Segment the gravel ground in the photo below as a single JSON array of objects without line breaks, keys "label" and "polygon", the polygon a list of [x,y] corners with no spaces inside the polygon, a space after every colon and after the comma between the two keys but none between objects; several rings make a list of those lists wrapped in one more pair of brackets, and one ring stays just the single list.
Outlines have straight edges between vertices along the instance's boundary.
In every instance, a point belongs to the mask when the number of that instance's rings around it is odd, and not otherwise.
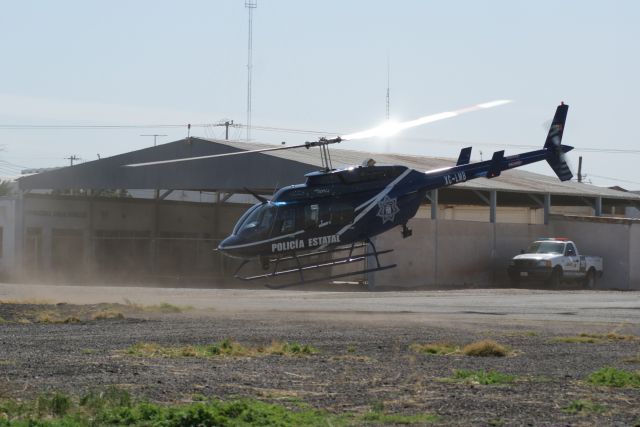
[{"label": "gravel ground", "polygon": [[[54,390],[77,394],[112,384],[128,389],[136,396],[162,402],[189,401],[195,394],[223,398],[243,396],[287,404],[296,399],[336,413],[347,411],[363,412],[382,405],[387,413],[410,414],[427,412],[438,415],[441,425],[634,425],[640,422],[640,389],[595,387],[584,381],[590,373],[607,365],[637,371],[640,364],[624,362],[640,356],[640,340],[623,340],[592,344],[551,343],[552,338],[580,333],[606,333],[615,329],[618,333],[640,335],[638,323],[623,323],[523,320],[487,315],[445,321],[418,313],[257,311],[241,312],[195,309],[172,314],[146,310],[132,305],[0,304],[0,384],[0,397],[29,398]],[[207,344],[230,337],[246,345],[267,345],[276,339],[311,344],[321,350],[315,355],[296,357],[281,356],[194,358],[148,358],[126,355],[123,350],[141,341],[170,346]],[[411,344],[443,341],[462,344],[489,338],[511,347],[516,355],[505,357],[434,356],[415,353],[408,348]],[[493,370],[518,376],[513,384],[487,385],[448,381],[456,369]],[[577,400],[586,400],[603,405],[605,411],[570,414],[562,409]],[[125,319],[91,320],[94,313],[106,309],[123,312]],[[42,312],[58,320],[77,316],[79,323],[42,323]]]}]

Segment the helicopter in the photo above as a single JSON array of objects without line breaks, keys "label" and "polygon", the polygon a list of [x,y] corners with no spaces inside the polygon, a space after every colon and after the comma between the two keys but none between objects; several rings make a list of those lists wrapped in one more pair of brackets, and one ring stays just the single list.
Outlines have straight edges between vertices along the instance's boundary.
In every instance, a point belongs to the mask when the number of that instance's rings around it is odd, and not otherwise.
[{"label": "helicopter", "polygon": [[[481,104],[452,112],[441,113],[394,125],[393,129],[387,125],[348,135],[328,138],[297,145],[143,163],[128,166],[141,166],[280,150],[319,147],[322,163],[322,170],[306,174],[306,183],[279,188],[270,200],[247,189],[258,201],[239,218],[231,234],[219,243],[217,250],[225,255],[242,260],[233,277],[247,281],[278,278],[282,276],[297,275],[298,281],[273,287],[279,288],[323,280],[329,280],[395,268],[395,264],[382,264],[380,257],[394,249],[378,250],[371,239],[400,225],[403,238],[411,237],[412,231],[408,226],[408,221],[415,216],[427,192],[482,177],[491,179],[499,176],[503,171],[546,160],[561,181],[570,180],[573,176],[564,155],[574,148],[561,143],[569,105],[561,103],[557,108],[544,144],[540,149],[506,157],[503,150],[495,152],[490,160],[470,163],[472,147],[463,148],[454,166],[423,172],[399,165],[377,165],[370,159],[361,165],[338,169],[332,167],[329,146],[344,141],[388,134],[411,127],[507,103],[502,100]],[[359,270],[310,278],[304,275],[311,271],[344,265],[372,259],[376,262]],[[247,275],[242,273],[244,267],[258,259],[264,272],[259,274]]]}]

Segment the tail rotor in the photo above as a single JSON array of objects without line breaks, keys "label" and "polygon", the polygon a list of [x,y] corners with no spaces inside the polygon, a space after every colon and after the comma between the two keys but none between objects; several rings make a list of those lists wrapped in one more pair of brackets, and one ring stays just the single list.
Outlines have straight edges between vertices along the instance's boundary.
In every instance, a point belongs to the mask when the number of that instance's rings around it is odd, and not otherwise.
[{"label": "tail rotor", "polygon": [[565,154],[573,149],[573,147],[561,144],[564,129],[568,110],[568,105],[562,103],[557,109],[550,127],[544,147],[548,152],[547,161],[558,177],[562,181],[566,181],[573,178],[573,174],[566,158]]}]

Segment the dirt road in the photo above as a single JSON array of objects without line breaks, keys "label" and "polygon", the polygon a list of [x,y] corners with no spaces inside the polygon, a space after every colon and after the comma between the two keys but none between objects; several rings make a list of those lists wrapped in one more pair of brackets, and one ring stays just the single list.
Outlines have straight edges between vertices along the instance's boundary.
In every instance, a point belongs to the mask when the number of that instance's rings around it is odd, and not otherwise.
[{"label": "dirt road", "polygon": [[[368,293],[129,288],[0,285],[0,359],[0,398],[30,398],[52,389],[75,394],[110,385],[128,389],[136,396],[162,402],[186,401],[197,395],[226,398],[242,396],[286,404],[299,401],[334,412],[365,412],[374,406],[390,414],[434,413],[437,425],[633,425],[640,422],[640,388],[598,386],[588,381],[591,374],[605,367],[632,372],[640,370],[640,295],[617,292],[494,290]],[[317,347],[318,353],[298,356],[260,355],[229,357],[164,356],[132,353],[132,346],[143,342],[167,349],[193,348],[214,343],[227,338],[253,349],[276,341],[297,342]],[[471,357],[457,350],[443,356],[415,351],[415,344],[448,343],[458,348],[489,338],[509,348],[508,357]],[[486,385],[477,377],[461,378],[469,371],[506,374],[508,380]],[[96,312],[120,313],[125,318],[94,319]]]}]

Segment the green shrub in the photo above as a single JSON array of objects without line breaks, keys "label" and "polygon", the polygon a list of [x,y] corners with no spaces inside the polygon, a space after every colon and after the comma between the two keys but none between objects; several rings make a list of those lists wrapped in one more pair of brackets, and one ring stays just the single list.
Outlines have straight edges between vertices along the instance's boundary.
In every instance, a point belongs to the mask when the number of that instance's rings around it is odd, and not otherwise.
[{"label": "green shrub", "polygon": [[599,413],[604,412],[605,408],[601,405],[587,400],[574,400],[568,405],[562,408],[563,411],[570,414],[575,414],[583,412],[586,413],[590,412],[593,413]]},{"label": "green shrub", "polygon": [[69,396],[58,393],[54,393],[52,394],[42,395],[37,398],[37,409],[38,413],[43,415],[47,414],[60,417],[66,414],[71,407],[71,400]]},{"label": "green shrub", "polygon": [[633,372],[615,368],[613,367],[605,367],[590,374],[587,380],[590,383],[595,385],[613,387],[621,387],[640,388],[640,372]]},{"label": "green shrub", "polygon": [[131,407],[132,403],[132,399],[130,393],[127,391],[114,386],[110,386],[101,391],[93,390],[82,396],[79,401],[80,406],[85,407],[93,411],[98,411],[105,408],[126,407]]},{"label": "green shrub", "polygon": [[488,371],[480,370],[476,371],[466,370],[456,370],[453,377],[454,380],[461,380],[482,385],[488,385],[510,383],[515,380],[515,376],[498,372],[492,370]]}]

